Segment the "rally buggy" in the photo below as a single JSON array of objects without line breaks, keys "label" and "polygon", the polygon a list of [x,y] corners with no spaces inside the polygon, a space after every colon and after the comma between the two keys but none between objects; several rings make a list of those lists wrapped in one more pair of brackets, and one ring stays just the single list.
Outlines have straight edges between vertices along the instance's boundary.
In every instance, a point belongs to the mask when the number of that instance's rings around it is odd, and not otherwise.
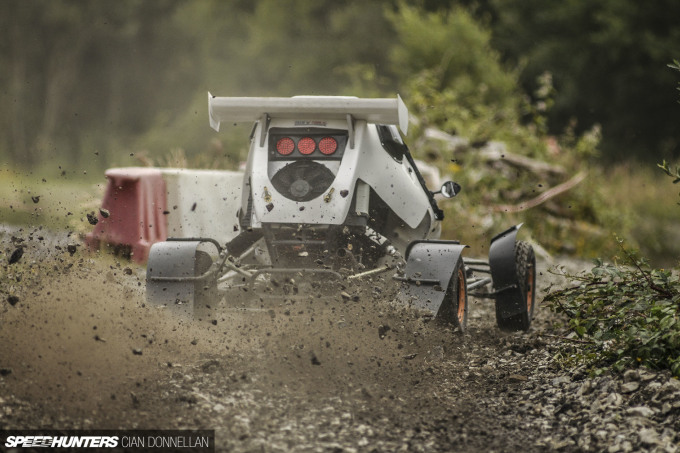
[{"label": "rally buggy", "polygon": [[154,244],[150,251],[147,270],[147,299],[152,302],[201,317],[221,300],[228,305],[235,288],[245,287],[266,292],[288,279],[309,280],[316,289],[334,281],[349,287],[354,281],[385,273],[400,285],[398,300],[456,325],[461,331],[466,328],[469,296],[495,299],[497,323],[502,330],[528,330],[535,305],[535,256],[530,244],[516,240],[519,224],[492,238],[488,261],[462,258],[465,246],[456,241],[439,240],[443,215],[435,199],[435,193],[447,198],[456,196],[461,186],[446,181],[436,193],[429,190],[398,130],[407,135],[408,111],[401,99],[362,99],[351,97],[303,96],[288,98],[209,97],[210,125],[219,132],[220,123],[254,122],[238,212],[221,214],[225,220],[232,217],[239,219],[234,226],[237,236],[225,244],[211,238],[176,238]]}]

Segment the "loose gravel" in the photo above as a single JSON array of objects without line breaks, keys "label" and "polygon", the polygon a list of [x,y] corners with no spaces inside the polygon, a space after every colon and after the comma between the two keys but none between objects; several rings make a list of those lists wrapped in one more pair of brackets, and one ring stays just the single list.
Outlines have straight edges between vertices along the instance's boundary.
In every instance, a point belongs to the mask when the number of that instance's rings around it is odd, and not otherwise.
[{"label": "loose gravel", "polygon": [[[680,382],[666,373],[642,369],[593,377],[583,369],[562,369],[555,357],[569,340],[554,331],[555,315],[540,307],[532,329],[528,333],[502,334],[495,326],[493,304],[471,300],[469,328],[465,335],[394,305],[391,291],[378,280],[362,288],[349,286],[342,290],[351,297],[316,298],[312,295],[265,304],[253,299],[254,310],[222,310],[201,323],[180,319],[144,303],[144,269],[106,255],[91,255],[71,236],[31,230],[6,229],[0,232],[0,344],[0,429],[65,428],[113,429],[188,428],[216,429],[217,451],[318,452],[409,451],[511,451],[676,452],[680,443]],[[538,285],[542,287],[553,279],[543,265]],[[8,263],[20,245],[24,253],[18,262]],[[576,270],[588,264],[564,260]]]}]

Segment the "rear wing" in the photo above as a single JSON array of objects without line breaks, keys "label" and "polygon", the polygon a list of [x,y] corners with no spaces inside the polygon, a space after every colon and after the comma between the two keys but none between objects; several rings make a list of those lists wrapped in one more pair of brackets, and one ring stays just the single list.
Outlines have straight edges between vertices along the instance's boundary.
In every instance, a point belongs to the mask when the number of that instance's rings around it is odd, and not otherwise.
[{"label": "rear wing", "polygon": [[261,119],[280,118],[346,119],[351,130],[354,120],[363,120],[373,123],[398,125],[403,133],[407,135],[408,125],[408,110],[399,95],[393,99],[388,98],[362,99],[354,97],[330,96],[298,96],[289,98],[279,97],[215,97],[209,93],[209,115],[211,127],[219,132],[220,123],[254,122]]}]

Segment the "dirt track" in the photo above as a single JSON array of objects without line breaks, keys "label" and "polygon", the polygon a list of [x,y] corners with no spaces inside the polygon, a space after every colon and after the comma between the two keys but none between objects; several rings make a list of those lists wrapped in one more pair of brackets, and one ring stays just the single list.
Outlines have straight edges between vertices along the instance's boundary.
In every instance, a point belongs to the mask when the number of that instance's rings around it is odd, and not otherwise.
[{"label": "dirt track", "polygon": [[[549,313],[540,309],[531,333],[505,335],[496,330],[492,303],[471,300],[470,330],[464,336],[392,305],[390,294],[375,291],[376,282],[365,288],[347,288],[358,299],[306,300],[269,305],[259,312],[226,311],[202,323],[185,322],[143,303],[143,270],[125,262],[89,255],[78,247],[72,257],[67,248],[69,237],[52,242],[36,240],[38,234],[28,231],[2,235],[3,293],[16,294],[19,302],[0,304],[0,429],[55,428],[215,428],[218,451],[578,451],[632,451],[642,449],[677,452],[680,387],[666,375],[644,374],[589,379],[581,370],[558,370],[552,358],[557,351]],[[26,246],[20,263],[6,264],[20,237]],[[640,383],[634,391],[625,385],[630,382]],[[643,393],[655,383],[654,393]]]}]

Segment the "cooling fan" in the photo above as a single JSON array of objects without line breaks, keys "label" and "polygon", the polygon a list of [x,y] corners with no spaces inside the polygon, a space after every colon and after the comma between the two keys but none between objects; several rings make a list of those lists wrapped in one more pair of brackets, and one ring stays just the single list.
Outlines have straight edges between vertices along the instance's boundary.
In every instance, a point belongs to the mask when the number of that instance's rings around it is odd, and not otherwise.
[{"label": "cooling fan", "polygon": [[275,189],[289,199],[302,202],[311,200],[323,194],[330,186],[335,178],[335,176],[325,165],[312,161],[296,161],[286,166],[277,172],[271,179],[273,185]]}]

